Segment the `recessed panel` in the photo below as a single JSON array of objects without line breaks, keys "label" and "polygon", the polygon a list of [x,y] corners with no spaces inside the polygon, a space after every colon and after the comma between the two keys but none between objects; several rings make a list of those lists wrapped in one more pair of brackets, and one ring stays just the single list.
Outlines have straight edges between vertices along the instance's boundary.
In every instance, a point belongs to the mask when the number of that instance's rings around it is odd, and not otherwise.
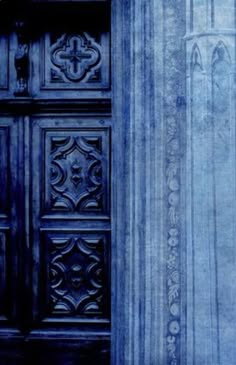
[{"label": "recessed panel", "polygon": [[44,161],[42,174],[44,177],[44,189],[45,193],[43,202],[43,212],[47,214],[63,213],[65,215],[98,215],[107,214],[109,209],[109,190],[108,186],[109,174],[109,141],[108,130],[102,129],[96,129],[73,128],[69,129],[47,129],[42,136],[44,140]]},{"label": "recessed panel", "polygon": [[110,241],[108,233],[100,232],[78,232],[49,232],[41,233],[42,271],[45,276],[42,283],[42,289],[45,294],[42,295],[43,301],[47,303],[44,307],[45,316],[50,317],[57,316],[66,318],[71,317],[90,320],[96,318],[109,318],[109,312],[109,251]]},{"label": "recessed panel", "polygon": [[71,89],[75,90],[92,89],[105,89],[109,88],[109,41],[107,33],[94,34],[84,31],[64,33],[61,32],[54,33],[46,33],[42,39],[40,52],[42,56],[43,62],[40,68],[41,78],[41,90],[51,89],[66,90]]}]

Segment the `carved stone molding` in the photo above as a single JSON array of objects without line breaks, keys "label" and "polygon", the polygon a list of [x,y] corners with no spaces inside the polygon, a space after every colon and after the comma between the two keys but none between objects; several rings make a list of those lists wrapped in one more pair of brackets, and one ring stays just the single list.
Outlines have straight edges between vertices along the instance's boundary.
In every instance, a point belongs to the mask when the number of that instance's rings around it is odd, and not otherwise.
[{"label": "carved stone molding", "polygon": [[182,124],[185,119],[185,107],[186,105],[184,80],[185,66],[183,57],[184,53],[184,45],[182,39],[185,33],[184,20],[184,8],[182,2],[175,2],[173,5],[170,1],[166,3],[164,14],[164,40],[165,48],[164,59],[165,65],[164,73],[165,77],[164,92],[164,113],[166,124],[166,138],[165,142],[166,158],[165,170],[166,176],[166,201],[167,217],[165,229],[166,231],[166,288],[167,306],[166,317],[167,321],[166,326],[166,339],[167,365],[183,365],[185,362],[184,354],[185,350],[185,338],[183,308],[183,303],[185,299],[184,283],[182,273],[184,269],[184,250],[182,230],[182,187],[181,174],[182,164],[181,157],[183,150]]}]

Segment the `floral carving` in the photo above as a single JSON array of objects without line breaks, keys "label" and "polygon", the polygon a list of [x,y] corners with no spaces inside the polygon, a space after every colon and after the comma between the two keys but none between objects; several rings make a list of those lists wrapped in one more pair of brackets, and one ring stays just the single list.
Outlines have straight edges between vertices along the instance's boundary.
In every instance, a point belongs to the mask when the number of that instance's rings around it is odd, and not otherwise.
[{"label": "floral carving", "polygon": [[86,33],[81,34],[68,35],[64,34],[51,47],[51,61],[54,67],[52,71],[53,78],[58,78],[62,77],[66,81],[75,82],[79,82],[85,79],[93,77],[97,75],[98,68],[100,65],[101,57],[100,46]]},{"label": "floral carving", "polygon": [[49,240],[50,254],[50,307],[53,314],[62,313],[69,315],[81,315],[104,314],[107,303],[107,272],[105,252],[106,239],[104,235],[97,235],[93,234],[81,235],[67,235],[64,237],[57,235],[51,235]]},{"label": "floral carving", "polygon": [[[182,86],[182,82],[179,77],[182,73],[182,68],[184,69],[185,65],[181,57],[178,57],[182,52],[179,47],[178,37],[174,38],[168,33],[170,29],[169,23],[176,24],[176,29],[179,24],[176,15],[176,4],[172,4],[168,3],[166,13],[166,39],[165,90],[166,94],[165,101],[166,139],[166,163],[165,168],[166,178],[167,208],[167,230],[166,253],[166,289],[167,311],[167,333],[166,340],[167,358],[166,363],[169,365],[181,365],[181,343],[180,338],[181,332],[180,319],[181,311],[180,252],[180,236],[181,232],[180,225],[180,149],[181,144],[180,135],[180,122],[183,118],[183,109],[185,105],[184,91]],[[198,54],[193,61],[199,62]],[[170,38],[175,40],[173,43]],[[175,61],[175,67],[172,66]]]},{"label": "floral carving", "polygon": [[168,364],[173,365],[177,365],[178,363],[177,347],[180,328],[179,322],[180,308],[180,277],[179,272],[180,268],[179,251],[179,237],[180,233],[179,222],[179,209],[180,197],[179,193],[180,187],[179,149],[178,126],[174,118],[170,118],[168,121],[167,132],[167,160],[166,173],[168,192],[168,238],[167,245],[168,249],[167,254],[167,291],[169,314],[169,334],[167,338]]}]

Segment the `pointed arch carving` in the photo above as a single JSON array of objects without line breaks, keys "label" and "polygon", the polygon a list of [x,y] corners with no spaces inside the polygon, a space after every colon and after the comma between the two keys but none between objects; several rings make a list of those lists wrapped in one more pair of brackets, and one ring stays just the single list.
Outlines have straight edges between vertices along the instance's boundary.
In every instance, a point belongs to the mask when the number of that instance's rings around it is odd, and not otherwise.
[{"label": "pointed arch carving", "polygon": [[[230,135],[230,131],[232,127],[230,119],[231,101],[232,92],[231,77],[231,58],[227,47],[223,41],[219,41],[216,46],[213,52],[212,59],[212,114],[214,117],[214,122],[215,140],[218,147],[216,151],[216,157],[220,160],[223,158],[227,158],[228,154],[228,146]],[[219,146],[221,146],[221,150],[219,150]]]},{"label": "pointed arch carving", "polygon": [[214,49],[212,57],[212,66],[213,66],[217,63],[224,61],[225,62],[230,66],[232,63],[229,50],[228,49],[228,48],[222,40],[220,41],[219,41]]},{"label": "pointed arch carving", "polygon": [[199,47],[197,43],[195,43],[192,49],[191,62],[191,70],[193,73],[196,69],[200,71],[200,70],[203,71],[203,66],[201,53]]},{"label": "pointed arch carving", "polygon": [[195,43],[192,48],[191,61],[191,113],[192,127],[195,132],[201,134],[205,132],[207,127],[206,122],[202,115],[199,111],[205,102],[205,98],[203,90],[204,90],[204,78],[205,80],[204,71],[202,56],[199,47],[197,43]]}]

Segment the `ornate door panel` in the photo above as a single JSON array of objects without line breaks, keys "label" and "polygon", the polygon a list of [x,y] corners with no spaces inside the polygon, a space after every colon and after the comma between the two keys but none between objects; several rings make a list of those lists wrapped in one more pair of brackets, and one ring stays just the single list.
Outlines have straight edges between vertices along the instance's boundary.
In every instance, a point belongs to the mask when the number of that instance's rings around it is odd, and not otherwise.
[{"label": "ornate door panel", "polygon": [[77,323],[81,326],[94,326],[109,329],[110,286],[109,282],[110,272],[110,175],[110,121],[105,118],[101,119],[84,116],[60,116],[54,117],[35,117],[33,121],[32,135],[38,137],[34,144],[32,159],[32,166],[38,173],[33,175],[32,208],[34,216],[33,222],[34,230],[34,254],[36,258],[33,275],[34,283],[37,288],[33,301],[33,305],[35,319],[51,325],[57,320],[64,326],[73,323]]},{"label": "ornate door panel", "polygon": [[98,12],[97,17],[91,12],[88,16],[83,8],[83,14],[78,23],[78,14],[69,13],[70,23],[64,26],[66,15],[63,18],[59,13],[57,17],[48,17],[48,23],[44,26],[40,35],[32,45],[33,70],[32,79],[32,92],[34,97],[47,98],[65,98],[77,98],[81,99],[90,98],[108,98],[110,87],[110,46],[109,23],[106,17],[106,12],[104,9],[105,17]]},{"label": "ornate door panel", "polygon": [[109,364],[110,353],[111,271],[111,146],[113,129],[111,116],[110,81],[110,19],[108,2],[102,1],[81,3],[51,2],[32,1],[12,14],[4,2],[1,13],[10,20],[2,23],[0,41],[0,92],[1,101],[0,138],[0,263],[1,270],[0,289],[1,300],[0,307],[0,351],[1,365],[24,364],[28,361],[35,364],[48,363],[57,365],[94,364]]}]

